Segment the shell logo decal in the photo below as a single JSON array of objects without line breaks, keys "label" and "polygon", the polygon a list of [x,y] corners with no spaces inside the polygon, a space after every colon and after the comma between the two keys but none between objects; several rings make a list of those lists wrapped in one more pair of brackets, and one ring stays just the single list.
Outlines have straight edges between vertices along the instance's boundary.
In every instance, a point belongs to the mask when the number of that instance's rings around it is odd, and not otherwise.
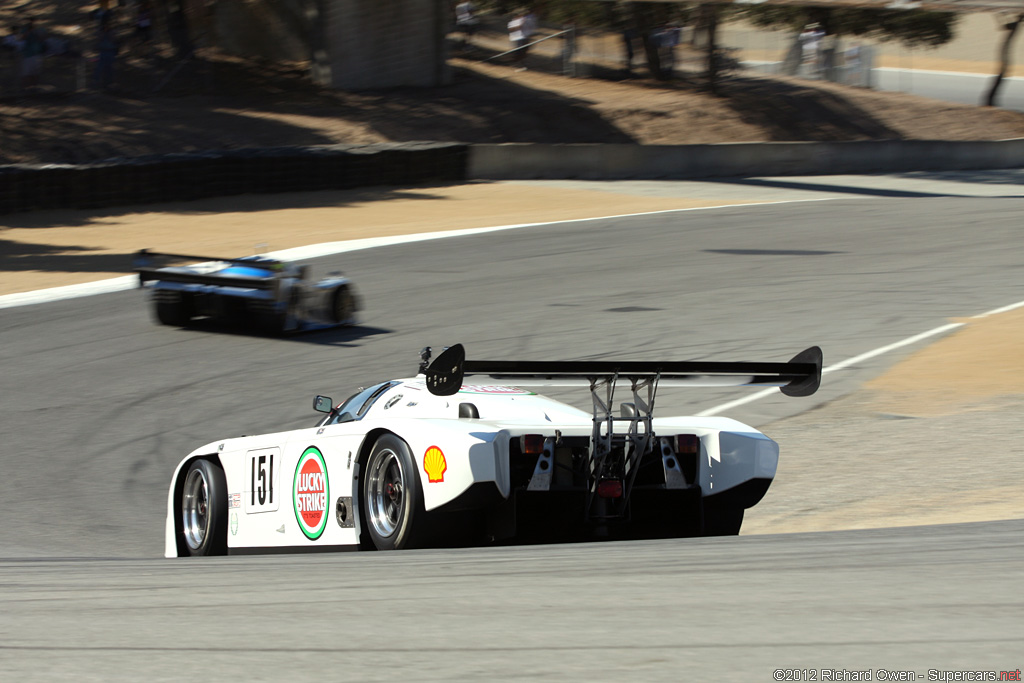
[{"label": "shell logo decal", "polygon": [[444,482],[443,476],[447,469],[446,459],[440,448],[436,446],[432,446],[426,450],[423,460],[424,469],[428,477],[428,481],[432,483]]},{"label": "shell logo decal", "polygon": [[293,504],[297,521],[302,532],[311,540],[317,540],[322,534],[328,522],[327,503],[330,497],[326,464],[322,454],[316,446],[310,446],[303,453],[298,462],[295,472],[293,484]]}]

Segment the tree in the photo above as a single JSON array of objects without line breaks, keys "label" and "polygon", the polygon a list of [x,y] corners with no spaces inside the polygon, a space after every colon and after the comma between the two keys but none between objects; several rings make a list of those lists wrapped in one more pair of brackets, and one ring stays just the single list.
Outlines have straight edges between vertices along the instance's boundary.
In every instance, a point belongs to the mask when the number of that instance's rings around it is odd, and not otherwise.
[{"label": "tree", "polygon": [[721,5],[703,4],[700,8],[700,14],[707,34],[706,41],[706,47],[705,86],[708,91],[713,94],[717,93],[719,72],[719,51],[717,47],[717,32],[720,16]]},{"label": "tree", "polygon": [[989,89],[983,100],[984,106],[995,106],[998,91],[1005,75],[1009,69],[1010,51],[1011,43],[1020,25],[1024,19],[1024,13],[1017,15],[1015,19],[1007,21],[1003,24],[1003,29],[1007,32],[999,49],[1000,63],[1000,70],[995,76]]}]

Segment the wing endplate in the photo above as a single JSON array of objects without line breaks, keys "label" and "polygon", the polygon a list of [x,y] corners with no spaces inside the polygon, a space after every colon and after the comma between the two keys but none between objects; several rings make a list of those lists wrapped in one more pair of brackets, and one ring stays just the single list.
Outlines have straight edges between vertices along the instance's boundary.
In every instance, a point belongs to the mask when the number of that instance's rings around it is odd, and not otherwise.
[{"label": "wing endplate", "polygon": [[440,396],[451,396],[458,392],[462,385],[464,376],[465,351],[461,343],[447,348],[435,359],[430,363],[425,372],[427,388],[432,394]]}]

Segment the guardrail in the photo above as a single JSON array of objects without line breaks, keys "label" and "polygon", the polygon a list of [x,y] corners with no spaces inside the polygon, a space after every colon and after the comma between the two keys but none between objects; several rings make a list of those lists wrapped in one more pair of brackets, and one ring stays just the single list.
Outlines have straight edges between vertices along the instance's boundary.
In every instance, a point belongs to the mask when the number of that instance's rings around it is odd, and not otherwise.
[{"label": "guardrail", "polygon": [[787,142],[680,145],[582,144],[480,144],[471,146],[467,177],[473,179],[628,179],[695,178],[774,175],[808,175],[1014,168],[1024,167],[1024,138],[997,141],[948,141],[900,140],[828,142]]}]

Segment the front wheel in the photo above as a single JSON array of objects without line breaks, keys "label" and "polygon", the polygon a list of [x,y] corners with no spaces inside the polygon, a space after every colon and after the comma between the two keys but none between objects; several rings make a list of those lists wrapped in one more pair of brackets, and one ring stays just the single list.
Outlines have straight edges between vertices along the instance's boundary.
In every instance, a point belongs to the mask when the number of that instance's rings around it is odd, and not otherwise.
[{"label": "front wheel", "polygon": [[227,548],[227,492],[225,476],[221,468],[209,460],[201,459],[192,463],[185,477],[180,500],[181,529],[187,550],[193,556],[219,555],[226,554]]},{"label": "front wheel", "polygon": [[355,296],[348,286],[341,286],[334,295],[332,315],[335,323],[342,324],[351,324],[357,308],[357,301]]},{"label": "front wheel", "polygon": [[380,437],[374,445],[367,462],[363,484],[363,508],[366,530],[373,545],[379,550],[392,550],[418,547],[426,542],[424,527],[426,522],[421,485],[415,463],[408,445],[396,436],[389,434]]}]

